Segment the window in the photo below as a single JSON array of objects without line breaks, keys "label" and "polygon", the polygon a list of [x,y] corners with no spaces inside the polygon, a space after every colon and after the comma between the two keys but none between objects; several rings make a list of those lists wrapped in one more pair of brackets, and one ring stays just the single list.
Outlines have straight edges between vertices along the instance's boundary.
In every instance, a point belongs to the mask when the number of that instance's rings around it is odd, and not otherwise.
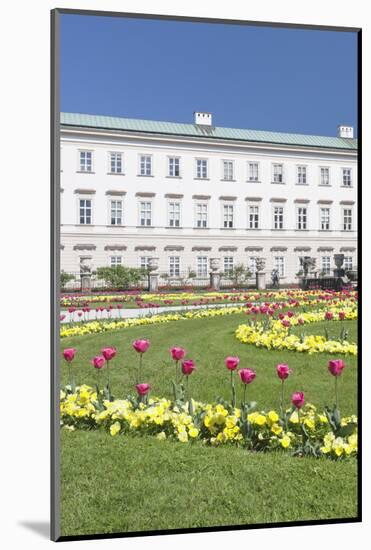
[{"label": "window", "polygon": [[259,163],[255,162],[251,163],[248,163],[248,180],[251,181],[255,181],[255,182],[259,181]]},{"label": "window", "polygon": [[111,152],[110,155],[110,173],[120,174],[123,172],[122,167],[122,154],[117,152]]},{"label": "window", "polygon": [[234,161],[223,161],[223,179],[226,180],[233,180],[234,172],[233,167],[234,169],[233,162]]},{"label": "window", "polygon": [[148,269],[149,257],[147,256],[143,256],[139,258],[139,267],[142,269]]},{"label": "window", "polygon": [[320,185],[329,185],[330,183],[330,174],[329,167],[321,167],[320,170]]},{"label": "window", "polygon": [[248,268],[251,273],[251,275],[255,275],[257,271],[256,266],[257,257],[249,257],[248,260]]},{"label": "window", "polygon": [[92,172],[92,151],[80,151],[79,154],[79,170],[82,172]]},{"label": "window", "polygon": [[88,225],[92,223],[92,203],[91,199],[80,199],[79,202],[79,223],[81,224]]},{"label": "window", "polygon": [[283,229],[284,225],[283,224],[283,207],[281,206],[274,206],[273,211],[273,228],[276,229]]},{"label": "window", "polygon": [[283,165],[281,164],[273,164],[273,182],[276,183],[283,183]]},{"label": "window", "polygon": [[343,266],[344,264],[344,268],[347,272],[347,270],[352,270],[353,266],[353,260],[352,256],[344,256],[344,261]]},{"label": "window", "polygon": [[284,257],[280,256],[276,256],[275,258],[274,256],[274,266],[277,270],[280,277],[284,277],[285,275],[285,266]]},{"label": "window", "polygon": [[122,265],[122,256],[111,256],[110,259],[110,263],[111,267],[113,267],[117,266]]},{"label": "window", "polygon": [[180,276],[180,257],[178,256],[170,256],[169,259],[169,275],[172,276]]},{"label": "window", "polygon": [[151,202],[143,201],[145,202],[140,202],[140,226],[151,226],[152,224],[152,204]]},{"label": "window", "polygon": [[196,227],[199,228],[207,228],[208,222],[208,207],[206,203],[197,203],[196,206]]},{"label": "window", "polygon": [[142,176],[151,176],[152,174],[152,156],[150,155],[141,155],[140,158],[140,169],[139,174]]},{"label": "window", "polygon": [[352,186],[351,168],[343,168],[342,171],[342,185],[348,187]]},{"label": "window", "polygon": [[169,227],[180,227],[180,203],[178,202],[169,202],[168,210],[169,214]]},{"label": "window", "polygon": [[249,207],[248,205],[248,228],[251,229],[258,229],[259,227],[259,206],[254,205],[250,205]]},{"label": "window", "polygon": [[328,208],[320,208],[320,229],[323,230],[329,230],[330,228],[330,209]]},{"label": "window", "polygon": [[343,225],[342,229],[345,231],[351,231],[352,229],[352,209],[348,208],[344,208],[343,211]]},{"label": "window", "polygon": [[207,159],[196,159],[196,177],[202,179],[206,179],[208,176],[208,164]]},{"label": "window", "polygon": [[226,228],[233,228],[234,209],[233,205],[224,205],[223,208],[223,227]]},{"label": "window", "polygon": [[171,177],[180,177],[180,158],[178,157],[169,157],[168,160],[168,176]]},{"label": "window", "polygon": [[110,221],[111,225],[122,225],[122,201],[120,200],[111,200],[110,203]]},{"label": "window", "polygon": [[208,258],[204,256],[199,256],[201,257],[197,257],[197,276],[199,277],[203,277],[207,276],[208,272]]},{"label": "window", "polygon": [[302,185],[308,184],[307,183],[307,167],[303,165],[299,165],[301,166],[297,166],[297,184]]},{"label": "window", "polygon": [[331,273],[331,257],[329,256],[322,256],[321,259],[321,271],[326,275],[330,275]]},{"label": "window", "polygon": [[228,276],[232,275],[233,269],[233,263],[234,265],[233,257],[224,257],[224,273],[227,277]]},{"label": "window", "polygon": [[307,228],[307,207],[298,207],[297,210],[297,218],[296,229],[299,230],[306,230]]}]

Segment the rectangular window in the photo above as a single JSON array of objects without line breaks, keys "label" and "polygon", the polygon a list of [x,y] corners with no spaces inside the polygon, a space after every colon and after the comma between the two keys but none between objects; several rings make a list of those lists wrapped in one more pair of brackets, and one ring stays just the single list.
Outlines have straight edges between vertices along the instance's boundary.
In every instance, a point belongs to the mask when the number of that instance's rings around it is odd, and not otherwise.
[{"label": "rectangular window", "polygon": [[172,276],[180,276],[180,257],[178,256],[170,256],[169,259],[169,275]]},{"label": "rectangular window", "polygon": [[122,225],[122,201],[120,200],[111,200],[110,203],[110,221],[111,225]]},{"label": "rectangular window", "polygon": [[249,257],[248,260],[248,268],[251,274],[251,275],[255,275],[257,271],[256,266],[257,257]]},{"label": "rectangular window", "polygon": [[234,209],[233,205],[224,205],[223,208],[223,227],[226,228],[233,228],[234,220]]},{"label": "rectangular window", "polygon": [[276,229],[283,229],[284,225],[284,220],[283,216],[284,214],[284,210],[282,206],[275,206],[273,209],[273,228]]},{"label": "rectangular window", "polygon": [[208,164],[207,159],[196,159],[196,177],[202,179],[206,179],[208,176]]},{"label": "rectangular window", "polygon": [[306,230],[307,228],[307,207],[298,207],[297,210],[297,218],[296,229],[299,230]]},{"label": "rectangular window", "polygon": [[152,174],[152,159],[151,155],[141,155],[140,158],[140,172],[139,172],[141,176],[151,176]]},{"label": "rectangular window", "polygon": [[259,227],[259,206],[254,205],[250,205],[249,207],[248,205],[248,228],[251,229],[258,229]]},{"label": "rectangular window", "polygon": [[248,163],[248,180],[254,182],[260,181],[259,180],[259,163],[255,162],[251,163]]},{"label": "rectangular window", "polygon": [[273,164],[273,182],[276,183],[283,183],[283,165],[281,164]]},{"label": "rectangular window", "polygon": [[321,259],[321,269],[322,273],[326,275],[330,275],[331,273],[331,257],[329,256],[322,256]]},{"label": "rectangular window", "polygon": [[180,177],[180,158],[178,157],[169,157],[168,160],[168,176],[173,177]]},{"label": "rectangular window", "polygon": [[80,199],[79,202],[79,223],[81,224],[88,225],[92,223],[92,203],[91,199]]},{"label": "rectangular window", "polygon": [[233,269],[234,261],[233,257],[224,257],[224,273],[227,277],[228,276],[232,275]]},{"label": "rectangular window", "polygon": [[180,227],[180,203],[178,202],[169,202],[168,210],[169,214],[169,227]]},{"label": "rectangular window", "polygon": [[117,266],[122,265],[122,256],[111,256],[110,259],[110,263],[111,267],[113,267]]},{"label": "rectangular window", "polygon": [[352,186],[352,179],[351,168],[343,168],[342,171],[342,185],[348,187]]},{"label": "rectangular window", "polygon": [[285,275],[285,264],[284,257],[280,256],[276,256],[275,258],[274,256],[274,265],[275,269],[277,269],[279,277],[284,277]]},{"label": "rectangular window", "polygon": [[307,183],[307,167],[303,165],[299,165],[301,166],[297,166],[297,184],[302,185],[308,184]]},{"label": "rectangular window", "polygon": [[196,206],[196,227],[199,228],[207,228],[208,224],[208,205],[205,203],[197,203]]},{"label": "rectangular window", "polygon": [[329,185],[330,183],[330,174],[329,167],[321,167],[320,170],[320,185]]},{"label": "rectangular window", "polygon": [[117,152],[111,152],[110,155],[110,171],[111,173],[120,174],[123,172],[122,167],[122,154]]},{"label": "rectangular window", "polygon": [[345,270],[351,270],[353,267],[353,260],[352,256],[344,256],[344,260],[343,265]]},{"label": "rectangular window", "polygon": [[82,172],[92,172],[92,151],[80,151],[79,154],[79,170]]},{"label": "rectangular window", "polygon": [[204,256],[199,256],[201,257],[197,257],[197,276],[199,277],[203,277],[207,276],[208,272],[208,258]]},{"label": "rectangular window", "polygon": [[145,202],[140,202],[140,225],[143,226],[151,226],[152,224],[152,204],[151,202],[143,201]]},{"label": "rectangular window", "polygon": [[343,225],[342,229],[345,231],[351,231],[352,229],[352,209],[348,208],[344,208],[343,211]]},{"label": "rectangular window", "polygon": [[320,229],[323,230],[329,230],[330,228],[330,209],[328,208],[320,208]]},{"label": "rectangular window", "polygon": [[143,257],[140,257],[139,262],[139,267],[143,269],[148,269],[149,257],[147,256]]},{"label": "rectangular window", "polygon": [[233,180],[234,176],[233,169],[233,161],[223,161],[223,179],[226,180]]}]

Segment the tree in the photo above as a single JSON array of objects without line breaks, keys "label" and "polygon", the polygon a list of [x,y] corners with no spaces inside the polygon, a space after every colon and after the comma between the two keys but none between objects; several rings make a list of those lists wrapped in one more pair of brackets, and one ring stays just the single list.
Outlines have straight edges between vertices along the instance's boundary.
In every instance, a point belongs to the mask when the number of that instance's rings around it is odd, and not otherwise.
[{"label": "tree", "polygon": [[97,279],[104,280],[107,286],[111,288],[123,289],[127,289],[138,284],[148,272],[144,269],[140,268],[131,268],[120,265],[116,266],[106,267],[98,267],[96,271]]},{"label": "tree", "polygon": [[75,276],[71,274],[67,273],[62,270],[60,273],[60,285],[62,289],[66,286],[67,283],[73,280],[75,280]]},{"label": "tree", "polygon": [[231,278],[235,287],[245,284],[251,276],[251,273],[249,269],[241,263],[236,265],[231,272],[228,272],[229,277]]}]

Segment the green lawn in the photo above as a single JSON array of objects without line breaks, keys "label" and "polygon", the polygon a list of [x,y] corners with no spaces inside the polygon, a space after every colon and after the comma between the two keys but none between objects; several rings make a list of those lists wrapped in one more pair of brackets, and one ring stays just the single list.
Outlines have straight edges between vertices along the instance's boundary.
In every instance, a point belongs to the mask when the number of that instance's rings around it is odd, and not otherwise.
[{"label": "green lawn", "polygon": [[[356,460],[337,462],[325,459],[294,458],[282,453],[258,454],[231,447],[206,447],[200,443],[186,444],[147,437],[111,436],[103,431],[87,432],[68,432],[62,432],[62,534],[66,535],[241,524],[348,517],[356,517]],[[78,351],[73,366],[77,383],[95,384],[96,373],[88,361],[105,346],[117,346],[118,353],[111,370],[111,387],[116,398],[133,392],[134,378],[138,357],[130,343],[137,338],[148,338],[152,343],[144,357],[142,381],[151,383],[153,395],[171,397],[171,381],[174,369],[168,349],[175,344],[188,349],[188,356],[196,361],[197,371],[191,376],[190,385],[194,399],[211,402],[218,396],[229,399],[229,373],[223,364],[226,355],[240,355],[240,366],[256,369],[257,377],[248,389],[249,398],[257,401],[260,409],[278,408],[280,383],[275,373],[275,365],[280,362],[287,362],[294,372],[286,382],[287,400],[293,391],[305,391],[306,399],[319,407],[333,403],[333,379],[327,370],[328,355],[270,351],[239,343],[234,336],[235,328],[247,318],[242,314],[203,320],[189,320],[154,326],[138,327],[82,337],[63,338],[61,348],[76,347]],[[347,368],[339,380],[340,406],[343,415],[356,413],[356,357],[345,357]],[[305,331],[321,334],[326,325],[330,333],[340,334],[340,322],[305,325]],[[348,322],[343,325],[350,329],[351,339],[356,339],[356,322]],[[62,364],[62,383],[68,383],[67,368]]]}]

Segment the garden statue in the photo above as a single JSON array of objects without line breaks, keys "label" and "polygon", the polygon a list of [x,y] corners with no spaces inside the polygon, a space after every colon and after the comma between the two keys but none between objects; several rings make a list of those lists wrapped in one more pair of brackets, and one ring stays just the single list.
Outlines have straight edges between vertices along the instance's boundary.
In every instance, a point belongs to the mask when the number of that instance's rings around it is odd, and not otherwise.
[{"label": "garden statue", "polygon": [[210,258],[210,285],[213,290],[219,291],[220,289],[220,282],[221,278],[220,271],[220,258]]},{"label": "garden statue", "polygon": [[271,273],[271,277],[272,283],[273,288],[279,288],[279,274],[277,269],[273,269]]},{"label": "garden statue", "polygon": [[90,291],[91,289],[91,281],[92,271],[91,267],[90,258],[86,258],[82,257],[81,256],[79,265],[80,269],[81,283],[81,290],[84,291]]},{"label": "garden statue", "polygon": [[256,267],[256,271],[259,272],[263,271],[265,267],[266,262],[265,258],[259,257],[256,258],[256,264],[255,262]]},{"label": "garden statue", "polygon": [[300,258],[300,264],[303,270],[303,275],[305,279],[308,275],[308,272],[314,270],[316,263],[316,259],[309,256],[305,256]]},{"label": "garden statue", "polygon": [[259,257],[257,257],[256,260],[255,264],[256,270],[256,286],[258,290],[265,290],[266,288],[265,272],[263,271],[265,267],[265,258]]},{"label": "garden statue", "polygon": [[158,283],[159,275],[155,272],[157,271],[159,266],[158,262],[159,258],[154,257],[150,257],[148,260],[148,277],[149,291],[152,292],[157,292],[159,284]]}]

